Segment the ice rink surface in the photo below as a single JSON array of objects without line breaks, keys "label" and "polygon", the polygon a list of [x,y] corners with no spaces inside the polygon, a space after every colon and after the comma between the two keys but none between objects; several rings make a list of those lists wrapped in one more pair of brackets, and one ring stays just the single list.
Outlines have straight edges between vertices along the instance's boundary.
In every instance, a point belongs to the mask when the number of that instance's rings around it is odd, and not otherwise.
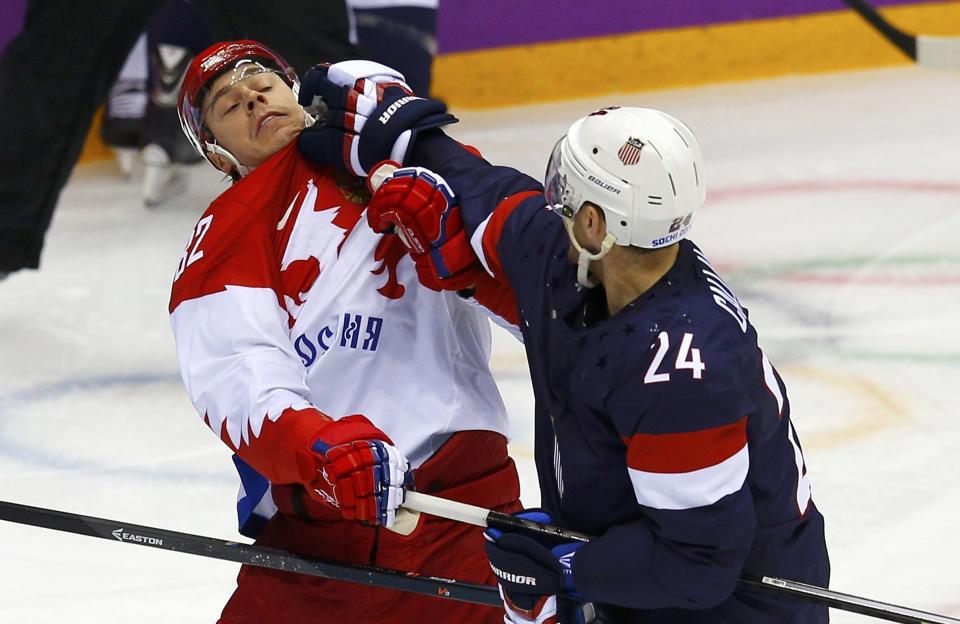
[{"label": "ice rink surface", "polygon": [[[908,67],[625,95],[487,112],[458,111],[463,121],[452,134],[481,148],[490,160],[541,176],[551,146],[574,119],[604,105],[619,104],[661,107],[688,122],[703,144],[708,170],[708,205],[698,214],[692,235],[749,309],[762,344],[788,384],[795,425],[804,446],[815,501],[826,517],[835,590],[960,617],[960,398],[960,265],[960,82],[956,75]],[[234,540],[236,481],[229,454],[196,416],[179,381],[166,307],[172,275],[196,218],[223,186],[211,169],[193,168],[190,193],[168,206],[146,211],[140,203],[136,184],[122,182],[112,164],[83,167],[70,181],[50,229],[40,272],[20,272],[0,283],[0,499]],[[0,623],[213,623],[233,588],[238,565],[0,522]],[[532,396],[521,347],[503,332],[495,337],[493,364],[515,427],[512,449],[523,471],[525,503],[538,502],[531,452]],[[869,622],[861,616],[833,611],[834,622]]]}]

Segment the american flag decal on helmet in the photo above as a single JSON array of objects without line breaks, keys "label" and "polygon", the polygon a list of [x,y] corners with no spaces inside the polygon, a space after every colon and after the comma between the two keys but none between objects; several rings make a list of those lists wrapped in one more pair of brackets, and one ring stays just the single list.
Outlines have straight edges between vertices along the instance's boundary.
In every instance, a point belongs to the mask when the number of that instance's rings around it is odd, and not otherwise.
[{"label": "american flag decal on helmet", "polygon": [[623,145],[618,152],[619,159],[626,165],[634,165],[639,162],[641,155],[641,150],[644,145],[640,140],[630,137]]}]

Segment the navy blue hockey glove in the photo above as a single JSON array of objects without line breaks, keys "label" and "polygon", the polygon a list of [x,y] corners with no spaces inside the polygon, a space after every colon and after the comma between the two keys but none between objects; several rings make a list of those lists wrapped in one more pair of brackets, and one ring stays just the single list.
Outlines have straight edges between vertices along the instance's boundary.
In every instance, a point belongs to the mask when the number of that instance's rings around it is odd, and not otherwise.
[{"label": "navy blue hockey glove", "polygon": [[314,163],[334,166],[357,176],[366,176],[374,165],[383,160],[392,160],[402,164],[413,144],[418,132],[456,122],[456,118],[449,114],[442,102],[415,96],[403,80],[402,74],[385,66],[367,61],[348,61],[330,66],[322,65],[314,67],[303,76],[298,97],[300,104],[319,118],[317,122],[298,137],[298,148],[304,157]]},{"label": "navy blue hockey glove", "polygon": [[[575,599],[579,597],[573,580],[572,565],[577,549],[585,544],[581,542],[560,542],[539,536],[533,537],[517,532],[507,532],[491,528],[484,532],[486,553],[492,569],[498,580],[506,614],[505,621],[515,624],[545,624],[575,620],[558,620],[558,596],[566,595]],[[526,510],[515,515],[522,518],[548,524],[553,524],[552,516],[541,510]]]}]

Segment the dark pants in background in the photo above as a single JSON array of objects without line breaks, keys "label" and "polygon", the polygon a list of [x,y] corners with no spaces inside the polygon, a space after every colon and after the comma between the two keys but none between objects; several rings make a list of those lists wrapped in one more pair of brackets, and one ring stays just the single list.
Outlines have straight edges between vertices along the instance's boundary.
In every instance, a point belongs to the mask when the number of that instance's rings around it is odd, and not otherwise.
[{"label": "dark pants in background", "polygon": [[[60,193],[78,159],[96,111],[103,102],[129,52],[162,0],[29,0],[23,32],[10,43],[0,59],[0,257],[0,273],[38,267],[43,240]],[[336,61],[357,56],[348,38],[349,24],[344,0],[194,0],[215,40],[246,38],[259,40],[278,52],[300,72],[322,60]]]}]

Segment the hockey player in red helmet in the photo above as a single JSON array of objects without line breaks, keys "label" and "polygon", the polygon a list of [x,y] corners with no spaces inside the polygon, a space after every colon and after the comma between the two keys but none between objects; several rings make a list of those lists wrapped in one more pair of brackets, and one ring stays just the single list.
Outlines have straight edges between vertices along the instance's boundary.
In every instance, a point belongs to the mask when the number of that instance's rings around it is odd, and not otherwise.
[{"label": "hockey player in red helmet", "polygon": [[[184,78],[178,108],[185,133],[201,155],[235,182],[212,203],[195,225],[175,275],[169,307],[182,377],[199,416],[232,451],[242,484],[238,503],[241,531],[261,544],[319,558],[374,565],[480,583],[496,583],[481,551],[480,529],[424,515],[403,535],[393,531],[405,487],[509,512],[520,508],[518,475],[506,449],[507,415],[489,369],[490,329],[481,309],[453,293],[434,292],[419,285],[415,268],[395,234],[374,234],[362,221],[369,195],[358,179],[306,161],[296,149],[296,139],[314,120],[297,101],[298,77],[280,56],[253,40],[218,43],[196,57]],[[500,622],[503,614],[496,609],[244,566],[220,622]],[[346,84],[369,86],[369,112],[396,105],[397,92],[413,102],[400,74],[375,63],[348,60],[327,70]],[[397,115],[380,139],[406,146],[417,121],[415,101],[412,116]]]},{"label": "hockey player in red helmet", "polygon": [[292,67],[270,49],[255,41],[242,40],[216,44],[198,56],[187,72],[179,95],[179,112],[184,132],[196,149],[215,167],[238,179],[288,144],[313,120],[297,102],[298,78]]}]

